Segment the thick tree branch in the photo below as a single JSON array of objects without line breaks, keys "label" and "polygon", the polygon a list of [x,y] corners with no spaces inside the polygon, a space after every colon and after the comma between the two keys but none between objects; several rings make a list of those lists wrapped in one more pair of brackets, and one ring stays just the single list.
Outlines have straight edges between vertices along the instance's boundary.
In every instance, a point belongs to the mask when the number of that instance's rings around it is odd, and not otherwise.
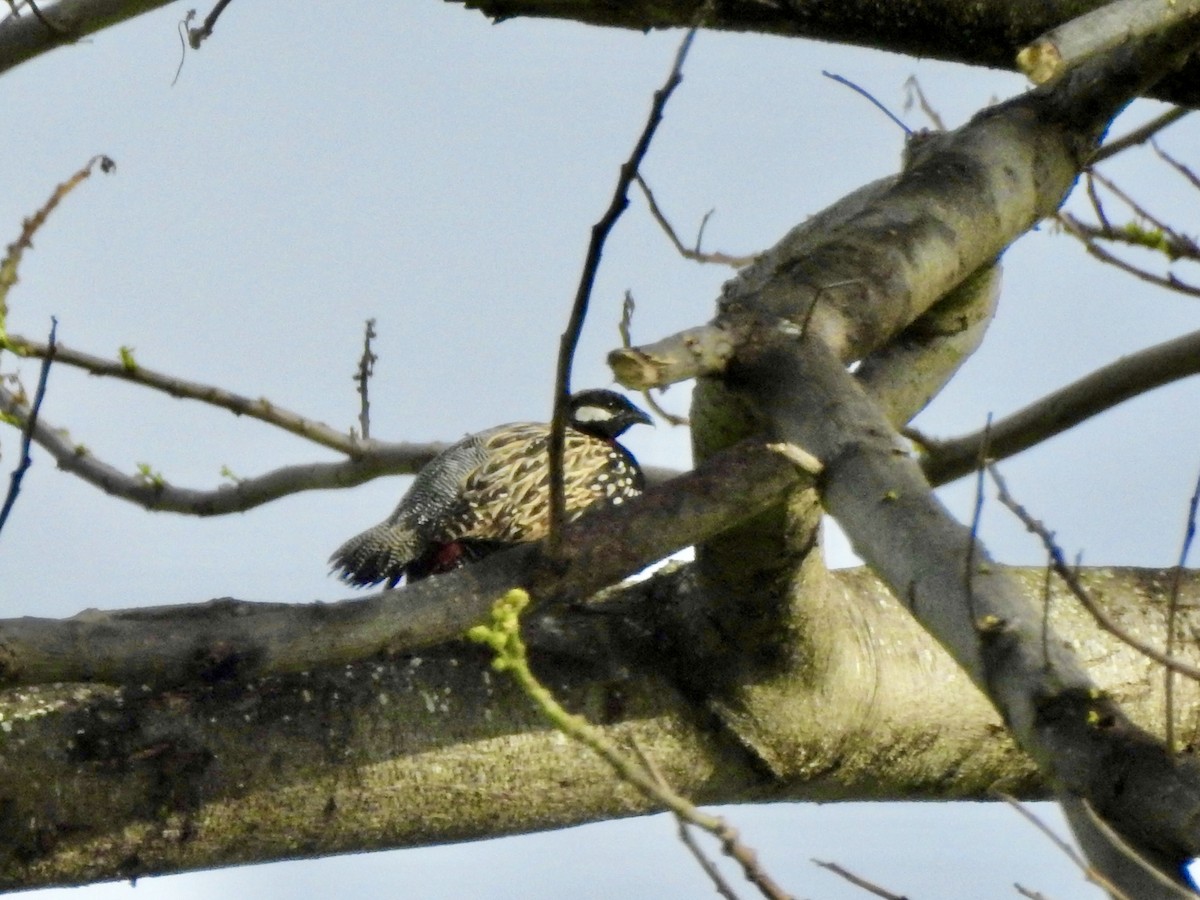
[{"label": "thick tree branch", "polygon": [[522,546],[451,574],[366,598],[306,607],[225,601],[194,607],[170,607],[87,613],[65,622],[28,617],[0,621],[0,685],[48,683],[54,681],[100,681],[117,684],[184,683],[197,680],[289,672],[353,661],[384,650],[410,650],[455,638],[484,618],[492,602],[510,587],[525,587],[537,600],[585,598],[682,548],[693,545],[776,502],[797,477],[796,468],[760,444],[746,444],[695,470],[649,490],[634,503],[598,510],[565,527],[562,557],[554,563],[538,545]]},{"label": "thick tree branch", "polygon": [[171,0],[61,0],[56,3],[38,5],[42,16],[26,15],[10,15],[0,22],[0,73],[56,47],[71,44],[89,35],[126,20],[166,5]]},{"label": "thick tree branch", "polygon": [[[732,352],[724,365],[724,381],[756,415],[746,421],[768,422],[774,437],[802,446],[823,461],[821,502],[843,527],[858,552],[996,704],[1008,727],[1064,796],[1081,798],[1158,870],[1179,882],[1183,862],[1200,851],[1200,837],[1191,825],[1200,814],[1200,767],[1172,756],[1092,685],[1076,657],[1043,630],[1042,618],[1013,582],[998,572],[967,529],[952,520],[933,496],[917,465],[902,450],[883,412],[869,400],[843,366],[887,343],[968,274],[991,261],[1016,237],[1057,208],[1115,113],[1191,49],[1200,34],[1195,20],[1078,66],[1054,84],[984,112],[956,132],[931,137],[913,147],[906,169],[855,214],[846,200],[825,239],[783,241],[726,286],[715,325],[732,337]],[[736,558],[723,559],[725,582],[736,582]],[[1139,882],[1140,897],[1169,896]],[[705,425],[704,409],[693,409],[693,421]],[[713,392],[697,391],[699,405]]]},{"label": "thick tree branch", "polygon": [[[505,681],[488,674],[484,653],[456,644],[285,676],[160,693],[140,687],[57,685],[0,691],[0,720],[5,750],[0,756],[0,890],[86,882],[253,861],[445,842],[560,826],[646,811],[632,793],[614,789],[611,773],[577,745],[562,742]],[[713,718],[706,697],[679,690],[679,658],[662,645],[686,638],[686,570],[627,588],[598,607],[563,611],[533,635],[535,668],[569,708],[584,714],[616,743],[640,745],[674,787],[701,803],[882,798],[988,799],[993,787],[1027,800],[1048,796],[1034,766],[1014,748],[995,711],[868,571],[834,573],[839,624],[828,664],[815,668],[805,660],[779,679],[775,704],[762,707],[752,741]],[[1161,731],[1162,683],[1147,660],[1095,630],[1089,617],[1057,588],[1047,607],[1055,629],[1081,652],[1101,683],[1147,725]],[[1170,572],[1106,570],[1082,573],[1087,583],[1131,629],[1163,641]],[[1195,740],[1200,731],[1200,696],[1190,683],[1181,687],[1182,739]],[[1184,576],[1182,628],[1195,634],[1200,578]],[[1031,602],[1043,591],[1040,570],[1011,571]],[[764,762],[749,751],[764,731],[786,750]],[[189,628],[224,614],[217,605],[193,610]],[[542,647],[537,632],[555,638],[552,652]],[[1197,645],[1189,642],[1181,650],[1197,661]]]},{"label": "thick tree branch", "polygon": [[[884,418],[828,349],[811,337],[796,344],[784,333],[782,341],[763,334],[761,348],[747,348],[727,375],[763,408],[781,438],[802,444],[822,459],[821,502],[847,533],[855,549],[921,623],[945,647],[996,706],[1018,743],[1033,757],[1062,794],[1083,799],[1143,857],[1172,878],[1180,879],[1184,861],[1200,853],[1200,838],[1191,825],[1200,814],[1200,768],[1194,761],[1171,756],[1160,742],[1131,722],[1113,701],[1098,690],[1073,654],[1051,633],[1047,640],[1042,613],[1026,599],[1019,585],[1000,572],[966,528],[953,520],[937,500],[912,459],[898,450],[897,437]],[[1141,897],[1166,896],[1142,892]]]},{"label": "thick tree branch", "polygon": [[[780,35],[867,46],[917,56],[1011,70],[1015,68],[1016,53],[1027,43],[1085,11],[1104,7],[1109,0],[1046,0],[1036,3],[1014,4],[1008,0],[983,0],[968,5],[952,0],[882,7],[870,0],[858,0],[832,5],[814,0],[789,0],[782,2],[718,3],[704,25],[710,29]],[[38,6],[53,27],[49,28],[33,15],[11,16],[0,23],[0,73],[33,57],[164,5],[169,0],[61,0]],[[690,27],[698,4],[693,0],[631,0],[618,4],[581,0],[465,0],[464,5],[497,20],[525,17],[564,19],[582,23],[637,30]],[[1200,105],[1200,63],[1193,62],[1155,87],[1152,96],[1186,106]]]}]

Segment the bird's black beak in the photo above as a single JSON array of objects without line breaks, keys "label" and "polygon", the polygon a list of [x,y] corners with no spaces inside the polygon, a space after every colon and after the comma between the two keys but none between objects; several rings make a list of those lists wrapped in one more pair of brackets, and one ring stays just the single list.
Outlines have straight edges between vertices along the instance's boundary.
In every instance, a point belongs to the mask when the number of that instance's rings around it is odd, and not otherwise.
[{"label": "bird's black beak", "polygon": [[631,404],[630,417],[630,424],[642,424],[653,425],[655,424],[651,416],[639,407]]}]

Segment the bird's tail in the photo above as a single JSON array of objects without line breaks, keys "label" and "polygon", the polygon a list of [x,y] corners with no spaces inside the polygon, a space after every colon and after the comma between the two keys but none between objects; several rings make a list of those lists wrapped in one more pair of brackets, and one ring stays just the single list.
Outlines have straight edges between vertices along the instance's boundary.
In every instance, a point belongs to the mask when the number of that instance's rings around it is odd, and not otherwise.
[{"label": "bird's tail", "polygon": [[343,581],[356,586],[371,586],[386,581],[389,588],[394,587],[405,574],[407,568],[419,551],[420,541],[412,529],[403,525],[385,522],[369,529],[348,540],[334,552],[330,559],[333,570]]}]

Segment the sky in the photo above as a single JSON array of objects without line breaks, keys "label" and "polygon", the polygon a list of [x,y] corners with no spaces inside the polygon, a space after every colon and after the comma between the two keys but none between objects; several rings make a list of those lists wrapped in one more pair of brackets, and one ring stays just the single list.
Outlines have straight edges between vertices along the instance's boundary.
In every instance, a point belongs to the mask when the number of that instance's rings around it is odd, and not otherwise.
[{"label": "sky", "polygon": [[[377,319],[372,434],[394,440],[448,440],[500,422],[548,417],[556,351],[589,236],[678,46],[679,33],[644,34],[517,19],[498,26],[454,3],[296,4],[233,2],[208,42],[182,60],[177,27],[187,8],[173,5],[28,63],[0,78],[9,163],[0,170],[0,236],[6,244],[55,186],[98,152],[115,159],[117,171],[79,186],[38,235],[10,298],[9,330],[41,338],[56,315],[61,342],[110,357],[127,345],[141,364],[269,400],[345,430],[356,424],[355,372],[366,318]],[[760,36],[701,33],[642,173],[684,236],[712,209],[705,247],[751,254],[852,189],[898,169],[904,134],[857,95],[820,74],[827,69],[859,83],[918,128],[929,123],[904,105],[904,82],[914,74],[951,127],[992,101],[1027,89],[1019,76],[830,45]],[[313,492],[213,521],[144,511],[71,478],[38,452],[0,546],[0,615],[69,616],[83,609],[193,602],[219,597],[299,602],[348,596],[326,570],[331,549],[389,512],[407,482],[393,477],[343,492]],[[265,898],[336,894],[476,897],[539,896],[660,896],[708,890],[665,819],[653,817],[498,841],[140,880],[136,897],[173,898],[251,891]],[[1044,226],[1008,251],[1000,311],[983,347],[916,425],[941,437],[972,431],[1117,357],[1197,328],[1196,303],[1094,265],[1071,240]],[[1092,897],[1068,862],[1009,809],[989,804],[851,804],[727,810],[795,895],[835,899],[864,896],[809,862],[830,858],[911,897],[960,897],[965,869],[975,898],[1012,897],[1014,880],[1054,897]],[[1119,408],[1003,465],[1012,490],[1086,563],[1162,566],[1175,562],[1200,458],[1200,387],[1184,381]],[[263,425],[56,366],[42,416],[126,471],[146,462],[173,484],[213,488],[224,466],[241,477],[333,455]],[[575,386],[605,385],[624,292],[635,296],[634,341],[647,341],[708,319],[728,269],[680,260],[637,198],[609,241],[575,370]],[[1156,210],[1195,233],[1195,202],[1180,179],[1142,154],[1106,168]],[[995,503],[986,506],[982,537],[1003,562],[1041,563],[1039,546]],[[627,443],[644,463],[687,467],[687,433],[663,424],[630,432]],[[1161,138],[1178,155],[1197,145],[1196,123],[1184,121]],[[958,515],[969,516],[973,486],[962,482],[942,494]],[[0,470],[16,462],[16,433],[0,432]],[[121,883],[71,894],[99,898],[133,896]],[[1117,133],[1160,111],[1148,102],[1130,111]],[[688,388],[676,385],[662,403],[686,411]],[[848,562],[843,543],[831,537],[831,560]]]}]

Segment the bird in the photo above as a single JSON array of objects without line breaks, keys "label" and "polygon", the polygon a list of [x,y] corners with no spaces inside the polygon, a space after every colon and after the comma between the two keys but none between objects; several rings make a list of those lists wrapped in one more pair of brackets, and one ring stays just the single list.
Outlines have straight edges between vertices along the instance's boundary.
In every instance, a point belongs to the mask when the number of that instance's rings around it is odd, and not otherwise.
[{"label": "bird", "polygon": [[[346,583],[361,587],[384,583],[390,590],[403,578],[410,583],[455,569],[511,545],[539,540],[548,533],[550,498],[548,461],[551,425],[519,421],[470,434],[439,454],[418,472],[410,487],[388,519],[346,541],[330,556],[331,569]],[[616,439],[635,424],[652,424],[649,415],[622,395],[607,389],[588,389],[572,394],[568,402],[563,461],[565,506],[568,522],[595,504],[618,505],[642,492],[645,479],[635,457]]]}]

